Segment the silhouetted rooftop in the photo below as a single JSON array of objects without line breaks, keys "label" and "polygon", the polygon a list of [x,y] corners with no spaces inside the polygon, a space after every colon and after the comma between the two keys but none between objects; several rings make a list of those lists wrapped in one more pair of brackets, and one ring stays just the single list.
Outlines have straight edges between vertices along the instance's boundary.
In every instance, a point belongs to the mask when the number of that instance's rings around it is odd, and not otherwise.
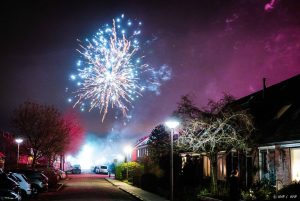
[{"label": "silhouetted rooftop", "polygon": [[271,143],[279,143],[285,141],[300,141],[300,75],[298,75],[289,79],[276,84],[249,95],[238,100],[232,104],[237,105],[243,109],[248,109],[253,116],[255,120],[255,125],[257,130],[256,135],[257,142],[260,144]]}]

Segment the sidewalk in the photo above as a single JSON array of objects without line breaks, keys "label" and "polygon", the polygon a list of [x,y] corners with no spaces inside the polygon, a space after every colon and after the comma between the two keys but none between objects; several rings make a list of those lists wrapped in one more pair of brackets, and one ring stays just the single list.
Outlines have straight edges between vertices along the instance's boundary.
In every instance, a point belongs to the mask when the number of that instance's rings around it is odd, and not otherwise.
[{"label": "sidewalk", "polygon": [[107,181],[111,183],[115,186],[124,191],[130,194],[143,201],[168,201],[168,200],[157,195],[146,191],[128,184],[111,178],[106,178]]},{"label": "sidewalk", "polygon": [[58,183],[54,186],[52,186],[48,188],[48,192],[56,192],[60,190],[63,186],[65,184],[61,183]]}]

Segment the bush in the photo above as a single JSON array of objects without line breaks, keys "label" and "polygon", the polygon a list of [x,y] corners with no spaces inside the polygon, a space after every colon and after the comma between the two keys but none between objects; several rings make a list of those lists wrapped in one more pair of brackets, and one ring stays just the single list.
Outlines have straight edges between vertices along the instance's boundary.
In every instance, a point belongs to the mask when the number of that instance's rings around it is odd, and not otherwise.
[{"label": "bush", "polygon": [[249,190],[245,191],[242,192],[242,198],[245,200],[272,200],[276,192],[276,188],[267,180],[263,180],[258,182],[257,182],[251,186],[251,187]]},{"label": "bush", "polygon": [[297,182],[293,183],[283,188],[279,191],[278,190],[277,196],[285,196],[285,198],[295,198],[299,199],[300,197],[300,182]]},{"label": "bush", "polygon": [[158,179],[156,175],[151,173],[147,173],[143,175],[142,174],[141,181],[141,188],[145,190],[151,191],[152,192],[156,192],[158,183]]},{"label": "bush", "polygon": [[201,189],[198,194],[198,196],[211,196],[211,195],[210,191],[206,188],[202,189]]},{"label": "bush", "polygon": [[123,164],[120,164],[116,166],[115,171],[115,178],[119,180],[123,180],[123,176],[122,172],[124,171],[124,166],[121,165]]},{"label": "bush", "polygon": [[[144,169],[142,165],[136,162],[128,162],[126,163],[122,163],[116,166],[116,173],[115,175],[116,179],[120,180],[124,180],[128,179],[128,181],[128,182],[132,182],[134,185],[139,186],[140,184],[141,175],[143,174],[143,169]],[[127,170],[128,172],[128,178],[127,177]]]},{"label": "bush", "polygon": [[199,187],[199,190],[197,192],[197,196],[200,197],[198,196],[202,197],[200,196],[206,197],[210,197],[222,200],[228,200],[232,199],[230,198],[228,186],[224,183],[223,182],[218,184],[218,191],[215,193],[212,192],[210,188],[211,187],[203,187],[205,186]]},{"label": "bush", "polygon": [[242,195],[243,200],[247,201],[256,200],[256,198],[254,194],[254,191],[251,189],[244,191],[241,192],[241,197]]}]

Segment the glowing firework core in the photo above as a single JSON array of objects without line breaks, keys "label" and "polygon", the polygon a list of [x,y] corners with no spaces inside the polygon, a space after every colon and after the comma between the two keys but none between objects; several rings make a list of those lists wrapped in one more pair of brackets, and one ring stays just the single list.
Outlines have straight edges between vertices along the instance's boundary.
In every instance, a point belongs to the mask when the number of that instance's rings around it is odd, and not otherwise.
[{"label": "glowing firework core", "polygon": [[[76,92],[76,98],[78,99],[73,106],[80,105],[82,111],[84,111],[85,101],[89,101],[89,110],[95,108],[99,108],[103,123],[109,107],[118,109],[122,111],[123,116],[127,117],[129,109],[135,99],[140,97],[142,92],[145,88],[157,90],[160,85],[160,79],[164,81],[169,79],[170,73],[165,65],[159,74],[154,71],[148,64],[142,64],[142,56],[137,55],[138,50],[140,49],[138,37],[142,31],[138,29],[132,31],[132,34],[126,37],[127,30],[123,29],[122,24],[124,15],[121,18],[114,19],[112,27],[108,25],[98,31],[91,41],[86,38],[87,46],[80,45],[81,50],[78,50],[85,60],[83,68],[78,69],[78,76],[71,75],[71,80],[74,81],[78,78],[82,81],[76,83],[79,88]],[[135,25],[140,26],[143,24],[127,20],[127,28],[132,27]],[[146,82],[142,83],[140,78],[143,72],[147,72],[149,76],[145,78]],[[81,66],[82,62],[78,60],[77,66]],[[157,74],[162,78],[157,77]]]}]

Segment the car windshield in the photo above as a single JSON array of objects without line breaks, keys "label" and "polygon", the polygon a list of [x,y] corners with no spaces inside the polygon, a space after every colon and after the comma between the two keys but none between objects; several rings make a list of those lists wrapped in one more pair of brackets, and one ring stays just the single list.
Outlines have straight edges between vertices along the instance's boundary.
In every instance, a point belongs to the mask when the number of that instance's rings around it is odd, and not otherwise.
[{"label": "car windshield", "polygon": [[30,183],[28,179],[25,175],[21,174],[22,178],[28,183]]},{"label": "car windshield", "polygon": [[21,180],[16,176],[12,174],[8,175],[10,176],[10,178],[18,182],[21,182]]},{"label": "car windshield", "polygon": [[101,169],[107,169],[107,166],[101,166]]}]

